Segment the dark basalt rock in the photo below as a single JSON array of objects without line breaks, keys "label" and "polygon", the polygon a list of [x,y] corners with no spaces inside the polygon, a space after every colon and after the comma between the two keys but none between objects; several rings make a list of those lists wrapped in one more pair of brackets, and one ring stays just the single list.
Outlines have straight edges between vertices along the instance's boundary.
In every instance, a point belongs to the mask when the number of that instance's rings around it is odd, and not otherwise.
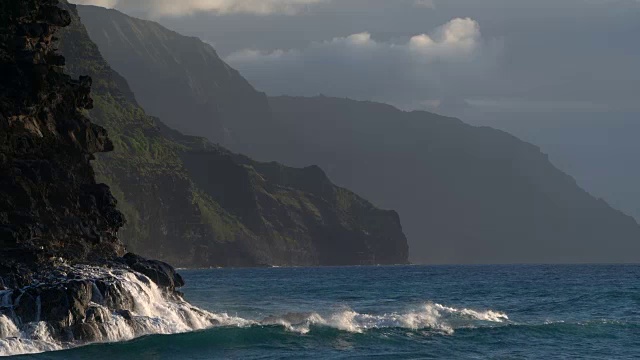
[{"label": "dark basalt rock", "polygon": [[[95,153],[111,151],[113,146],[105,129],[90,122],[81,112],[94,104],[90,96],[92,80],[84,75],[76,80],[63,73],[64,58],[54,52],[53,35],[59,27],[70,25],[71,15],[53,0],[0,1],[0,291],[0,313],[7,315],[18,326],[43,320],[54,337],[61,340],[92,340],[102,338],[99,324],[107,322],[114,311],[129,319],[134,306],[133,294],[123,287],[129,272],[135,273],[121,257],[126,251],[116,234],[125,221],[108,186],[96,182],[91,163]],[[129,254],[125,259],[134,267],[147,274],[171,295],[175,288],[183,285],[183,281],[168,264],[146,260]],[[111,271],[117,271],[120,278],[113,276]]]},{"label": "dark basalt rock", "polygon": [[166,263],[155,260],[148,260],[132,253],[128,253],[123,258],[126,264],[134,270],[139,272],[147,276],[159,286],[172,290],[178,287],[181,287],[185,284],[182,278],[175,270],[175,269]]},{"label": "dark basalt rock", "polygon": [[[4,308],[0,308],[0,312],[20,324],[42,321],[46,322],[52,335],[63,341],[93,341],[101,338],[101,331],[105,330],[101,325],[112,319],[112,312],[128,320],[133,318],[134,299],[132,294],[124,289],[122,281],[106,272],[92,277],[73,269],[63,268],[53,272],[47,282],[38,282],[26,288],[14,290],[9,294]],[[112,270],[118,272],[130,271],[123,265]]]},{"label": "dark basalt rock", "polygon": [[90,162],[95,152],[110,151],[113,147],[104,128],[91,123],[80,111],[92,106],[90,95],[91,80],[87,76],[74,80],[59,69],[65,59],[54,52],[53,35],[59,27],[70,24],[70,14],[57,6],[58,1],[4,1],[0,6],[3,27],[0,34],[0,151],[0,168],[0,242],[4,245],[0,250],[0,265],[6,271],[18,276],[9,276],[13,286],[28,286],[30,273],[43,270],[61,258],[71,262],[97,262],[122,255],[125,248],[115,235],[124,222],[124,218],[116,208],[116,202],[107,187],[96,183]]}]

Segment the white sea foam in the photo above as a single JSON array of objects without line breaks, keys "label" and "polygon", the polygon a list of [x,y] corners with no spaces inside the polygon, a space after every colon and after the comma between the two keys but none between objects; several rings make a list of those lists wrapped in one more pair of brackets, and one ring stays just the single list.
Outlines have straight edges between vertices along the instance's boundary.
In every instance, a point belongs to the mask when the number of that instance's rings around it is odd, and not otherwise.
[{"label": "white sea foam", "polygon": [[[246,326],[255,323],[250,321],[225,314],[214,314],[191,305],[177,296],[169,296],[145,276],[125,271],[110,271],[93,267],[78,267],[68,269],[87,279],[113,277],[120,283],[125,293],[133,299],[133,307],[130,320],[126,319],[123,315],[97,303],[90,303],[97,316],[104,319],[96,333],[98,342],[111,342],[124,341],[148,334],[173,334],[199,330],[216,326]],[[0,356],[60,350],[81,345],[80,343],[60,343],[53,339],[46,323],[38,321],[22,325],[11,309],[8,315],[0,315]],[[7,310],[13,306],[9,292],[1,292],[0,303]],[[37,319],[41,314],[36,314]]]},{"label": "white sea foam", "polygon": [[371,314],[361,313],[348,309],[335,312],[322,316],[317,313],[291,313],[277,317],[269,317],[260,322],[263,325],[282,325],[288,330],[304,334],[309,333],[311,325],[326,326],[353,333],[361,333],[371,329],[396,328],[403,328],[413,330],[427,329],[444,334],[453,334],[456,328],[477,326],[481,323],[503,323],[509,320],[506,314],[492,310],[480,311],[463,308],[461,309],[450,307],[435,303],[427,303],[411,311],[382,314]]},{"label": "white sea foam", "polygon": [[440,304],[432,304],[438,310],[445,313],[454,314],[460,315],[461,317],[475,320],[501,323],[509,320],[508,316],[504,313],[491,310],[483,311],[478,311],[464,308],[460,309],[444,306]]},{"label": "white sea foam", "polygon": [[[479,326],[483,323],[503,323],[510,320],[506,314],[492,310],[481,311],[463,308],[456,308],[430,302],[406,311],[377,314],[360,313],[350,309],[325,312],[291,313],[279,316],[273,316],[260,320],[254,320],[231,316],[224,313],[212,313],[193,306],[178,296],[168,295],[145,276],[122,270],[107,270],[95,267],[73,267],[68,271],[87,279],[102,279],[109,277],[116,279],[122,290],[122,296],[134,299],[131,314],[114,311],[102,305],[104,299],[95,286],[93,301],[90,305],[96,318],[103,319],[96,334],[99,342],[112,342],[125,341],[147,334],[170,334],[194,331],[218,326],[231,327],[266,326],[282,326],[288,331],[301,334],[309,333],[313,326],[328,327],[348,332],[359,333],[374,329],[399,328],[414,330],[427,330],[447,335],[453,334],[456,328]],[[3,315],[0,315],[0,355],[11,355],[59,350],[84,345],[80,343],[61,343],[53,339],[45,322],[36,321],[24,325],[15,315],[10,291],[1,291],[0,296],[0,305],[3,309]],[[40,314],[35,315],[39,320]]]}]

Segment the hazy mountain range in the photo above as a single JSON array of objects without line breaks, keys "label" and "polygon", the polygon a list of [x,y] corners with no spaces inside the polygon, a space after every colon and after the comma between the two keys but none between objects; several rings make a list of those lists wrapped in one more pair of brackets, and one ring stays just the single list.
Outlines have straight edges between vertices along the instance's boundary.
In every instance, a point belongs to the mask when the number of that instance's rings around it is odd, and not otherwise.
[{"label": "hazy mountain range", "polygon": [[[260,163],[233,153],[200,137],[187,136],[164,125],[160,120],[148,116],[138,103],[126,80],[110,68],[88,36],[78,17],[72,16],[73,24],[60,32],[60,50],[66,56],[66,70],[73,75],[85,74],[92,77],[94,86],[92,92],[94,107],[88,114],[91,120],[107,128],[114,145],[114,152],[99,156],[94,165],[98,179],[110,186],[128,223],[118,234],[131,251],[161,259],[180,266],[259,266],[392,264],[407,263],[407,245],[397,213],[378,209],[353,193],[332,184],[320,168],[312,166],[301,169],[290,168],[277,163]],[[207,126],[212,124],[186,110],[180,118]],[[176,102],[174,114],[179,115],[183,104]],[[238,95],[235,101],[241,103],[243,98]]]},{"label": "hazy mountain range", "polygon": [[380,206],[398,210],[409,239],[411,261],[432,263],[637,262],[640,245],[640,229],[635,220],[582,190],[571,177],[556,168],[538,148],[504,132],[485,127],[473,127],[459,120],[426,112],[404,112],[387,105],[326,97],[305,98],[285,97],[270,98],[254,89],[240,74],[222,61],[210,45],[191,37],[182,36],[155,23],[132,18],[116,11],[79,5],[79,12],[90,36],[108,63],[128,81],[142,108],[168,125],[189,135],[199,135],[262,161],[276,160],[292,166],[318,165],[336,182],[351,189]]}]

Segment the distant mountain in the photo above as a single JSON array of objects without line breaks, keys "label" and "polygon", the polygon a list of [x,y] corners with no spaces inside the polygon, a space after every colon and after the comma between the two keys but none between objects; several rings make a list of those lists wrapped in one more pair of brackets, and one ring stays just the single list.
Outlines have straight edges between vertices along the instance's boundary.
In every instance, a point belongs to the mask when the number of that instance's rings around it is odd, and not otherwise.
[{"label": "distant mountain", "polygon": [[[72,12],[72,25],[60,32],[60,49],[67,59],[66,68],[70,74],[89,74],[93,79],[94,108],[88,114],[91,120],[107,129],[116,149],[112,153],[98,157],[94,164],[98,178],[110,186],[128,223],[118,234],[130,250],[165,260],[179,266],[344,265],[407,263],[408,248],[397,213],[378,209],[365,200],[345,189],[333,185],[319,167],[296,169],[273,163],[261,163],[233,153],[202,138],[184,135],[145,113],[124,78],[111,69],[87,34],[79,18]],[[187,112],[184,119],[191,120]]]},{"label": "distant mountain", "polygon": [[[455,119],[424,112],[404,112],[387,105],[324,97],[309,98],[275,97],[270,102],[274,116],[291,137],[274,157],[286,163],[296,165],[312,162],[327,170],[329,176],[342,185],[352,188],[381,206],[391,206],[400,212],[410,243],[412,260],[420,262],[452,263],[611,262],[637,262],[640,258],[640,229],[634,219],[612,208],[605,202],[592,196],[578,186],[574,179],[554,167],[540,149],[507,133],[487,127],[474,127]],[[291,149],[307,148],[304,154]]]},{"label": "distant mountain", "polygon": [[[257,91],[235,70],[222,61],[211,46],[194,37],[187,37],[169,30],[154,22],[129,17],[117,11],[91,6],[78,6],[78,10],[93,41],[99,45],[102,55],[115,70],[127,79],[140,104],[150,115],[161,117],[166,124],[184,133],[206,136],[212,141],[243,153],[254,152],[251,144],[258,142],[270,131],[269,119],[264,117],[269,113],[266,95]],[[158,100],[170,98],[170,102]]]},{"label": "distant mountain", "polygon": [[508,112],[471,108],[461,112],[465,121],[471,124],[489,126],[509,132],[524,140],[540,146],[550,157],[552,163],[576,178],[578,184],[594,195],[603,197],[614,207],[640,220],[640,167],[635,166],[640,149],[640,143],[636,140],[640,131],[640,112],[607,110],[608,111],[562,111],[557,113],[517,111]]},{"label": "distant mountain", "polygon": [[[501,131],[485,127],[473,127],[456,119],[425,112],[404,112],[384,104],[323,97],[310,98],[278,97],[268,99],[268,107],[256,99],[261,93],[247,90],[245,99],[237,92],[232,101],[254,111],[251,118],[228,112],[223,122],[226,129],[246,129],[257,128],[253,133],[234,130],[233,147],[261,159],[272,159],[294,166],[318,165],[327,172],[330,178],[385,207],[397,209],[402,216],[404,228],[409,238],[411,261],[424,263],[638,262],[640,258],[640,228],[635,220],[582,190],[571,177],[554,167],[540,149]],[[184,56],[205,65],[198,55],[207,45],[192,38],[182,37],[151,22],[134,19],[115,11],[91,7],[80,7],[89,32],[109,62],[139,89],[154,87],[155,95],[148,105],[156,108],[182,105],[171,96],[176,83],[224,82],[215,79],[226,74],[217,70],[221,65],[205,69],[182,60],[176,61],[171,51],[160,57],[141,56],[135,45],[112,40],[130,32],[140,33],[140,43],[160,44],[173,49],[180,48]],[[221,135],[206,127],[222,118],[213,114],[208,117],[178,117],[173,121],[189,123],[192,133],[218,141]],[[170,63],[176,67],[169,79],[154,63]],[[199,99],[203,94],[183,86],[183,97]],[[247,82],[233,71],[235,85],[226,85],[230,88],[245,87]],[[147,67],[145,72],[133,74],[132,66]],[[211,101],[218,101],[218,95],[211,91],[208,96]],[[142,31],[151,27],[156,31]],[[169,37],[176,42],[164,41]]]}]

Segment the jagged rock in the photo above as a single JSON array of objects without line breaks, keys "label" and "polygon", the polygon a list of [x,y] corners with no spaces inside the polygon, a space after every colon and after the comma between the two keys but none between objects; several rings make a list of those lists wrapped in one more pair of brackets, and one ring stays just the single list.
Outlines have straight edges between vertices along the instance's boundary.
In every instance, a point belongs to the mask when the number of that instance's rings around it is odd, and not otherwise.
[{"label": "jagged rock", "polygon": [[[0,1],[0,129],[0,267],[1,313],[22,329],[43,322],[53,338],[66,341],[109,339],[104,323],[109,322],[112,310],[131,320],[137,293],[125,284],[142,276],[123,263],[124,246],[117,237],[117,232],[125,224],[124,215],[117,210],[117,203],[108,186],[96,182],[91,162],[94,153],[113,150],[113,145],[105,129],[90,122],[81,112],[94,104],[90,95],[92,80],[84,75],[76,81],[60,70],[66,60],[54,52],[53,34],[59,27],[70,25],[70,13],[59,6],[57,0]],[[170,265],[136,258],[134,265],[153,275],[170,297],[180,296],[172,291],[185,283]],[[163,296],[156,294],[153,299],[161,301]]]},{"label": "jagged rock", "polygon": [[123,258],[127,265],[133,269],[147,276],[159,286],[167,288],[171,290],[175,290],[175,288],[183,286],[184,282],[181,276],[168,264],[160,261],[152,260],[148,260],[132,253],[128,253]]},{"label": "jagged rock", "polygon": [[[4,34],[0,34],[0,104],[0,167],[4,168],[0,175],[0,224],[1,242],[6,245],[0,249],[0,263],[10,271],[18,266],[25,267],[31,271],[40,271],[51,265],[52,259],[62,258],[72,262],[96,261],[116,257],[124,253],[123,246],[116,237],[117,230],[124,224],[124,218],[116,208],[116,203],[106,186],[96,184],[90,161],[93,153],[113,149],[104,129],[92,123],[82,115],[81,110],[90,107],[90,78],[84,77],[74,81],[57,68],[65,63],[63,57],[55,53],[52,38],[59,27],[68,25],[71,20],[70,14],[57,6],[58,2],[29,0],[24,2],[2,2],[1,13]],[[8,278],[29,283],[28,275]],[[17,40],[26,45],[22,50],[13,46]],[[23,286],[27,283],[15,283],[11,286]]]}]

